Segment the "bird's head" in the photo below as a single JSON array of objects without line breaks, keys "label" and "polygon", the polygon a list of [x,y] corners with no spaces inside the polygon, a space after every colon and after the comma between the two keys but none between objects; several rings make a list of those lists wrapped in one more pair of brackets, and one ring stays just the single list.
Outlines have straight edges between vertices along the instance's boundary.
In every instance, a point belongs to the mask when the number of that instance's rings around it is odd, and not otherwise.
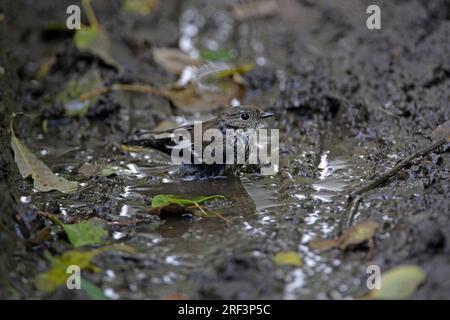
[{"label": "bird's head", "polygon": [[217,126],[226,129],[254,129],[257,127],[261,120],[273,116],[274,114],[269,112],[265,112],[257,107],[251,106],[242,106],[230,108],[222,112],[217,118]]}]

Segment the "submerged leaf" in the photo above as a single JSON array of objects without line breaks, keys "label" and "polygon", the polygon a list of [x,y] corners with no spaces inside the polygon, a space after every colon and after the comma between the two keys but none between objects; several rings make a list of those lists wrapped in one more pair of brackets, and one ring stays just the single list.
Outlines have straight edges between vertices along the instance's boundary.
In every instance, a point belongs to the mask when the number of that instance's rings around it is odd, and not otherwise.
[{"label": "submerged leaf", "polygon": [[381,275],[380,289],[374,289],[362,299],[407,299],[411,297],[416,290],[426,279],[426,274],[420,267],[413,265],[403,265],[394,268],[386,272]]},{"label": "submerged leaf", "polygon": [[297,252],[291,251],[288,251],[284,252],[280,252],[278,253],[272,258],[275,263],[276,264],[280,266],[296,266],[298,267],[302,265],[302,262],[300,256]]},{"label": "submerged leaf", "polygon": [[23,178],[32,177],[35,189],[44,192],[55,190],[68,194],[76,193],[78,187],[78,183],[66,179],[55,174],[40,160],[29,150],[27,146],[20,141],[14,134],[13,130],[11,130],[11,146],[14,152],[15,161]]},{"label": "submerged leaf", "polygon": [[165,205],[174,203],[175,204],[181,205],[183,206],[198,205],[209,200],[216,199],[224,199],[225,197],[221,195],[203,196],[199,196],[192,199],[189,199],[179,198],[173,195],[156,195],[152,200],[152,207],[155,208]]},{"label": "submerged leaf", "polygon": [[109,234],[100,221],[91,219],[74,224],[62,224],[62,226],[67,235],[70,242],[74,247],[78,247],[88,245],[100,244],[104,242],[104,238]]}]

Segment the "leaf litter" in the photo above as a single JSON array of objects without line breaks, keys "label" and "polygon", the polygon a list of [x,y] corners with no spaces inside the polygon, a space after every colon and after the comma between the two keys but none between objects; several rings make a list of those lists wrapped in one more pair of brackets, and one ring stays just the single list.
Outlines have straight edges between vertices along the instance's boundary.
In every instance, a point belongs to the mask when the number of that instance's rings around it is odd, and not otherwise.
[{"label": "leaf litter", "polygon": [[53,173],[47,165],[36,157],[22,141],[15,136],[11,119],[11,147],[14,152],[14,158],[21,175],[24,179],[31,177],[33,181],[34,188],[42,192],[46,192],[56,190],[68,194],[72,194],[76,192],[78,188],[78,182],[70,181]]}]

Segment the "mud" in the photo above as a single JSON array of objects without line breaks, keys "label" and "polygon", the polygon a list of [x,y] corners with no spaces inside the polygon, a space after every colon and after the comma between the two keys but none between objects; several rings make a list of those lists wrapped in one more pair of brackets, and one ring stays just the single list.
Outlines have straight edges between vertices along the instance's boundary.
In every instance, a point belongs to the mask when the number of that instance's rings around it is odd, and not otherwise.
[{"label": "mud", "polygon": [[[0,67],[6,71],[0,78],[1,149],[0,278],[2,298],[85,298],[84,292],[61,288],[50,294],[37,290],[34,278],[49,267],[44,252],[57,255],[71,248],[54,225],[37,215],[37,211],[59,214],[63,222],[98,217],[106,221],[119,221],[140,218],[149,219],[145,224],[109,227],[110,242],[127,244],[139,250],[136,254],[108,253],[94,259],[101,272],[87,272],[85,276],[113,299],[159,299],[178,292],[192,299],[329,299],[358,298],[366,293],[367,265],[378,264],[383,271],[402,264],[417,264],[427,272],[427,281],[414,293],[413,299],[448,299],[450,291],[450,157],[448,144],[416,162],[385,185],[364,195],[355,217],[355,222],[373,218],[382,225],[376,235],[373,257],[368,260],[366,247],[362,246],[343,253],[337,250],[318,254],[306,245],[312,239],[335,236],[346,209],[347,195],[358,186],[395,165],[400,160],[430,143],[432,130],[450,118],[450,6],[448,1],[307,1],[284,1],[278,14],[240,21],[233,19],[228,1],[159,1],[161,7],[146,19],[121,13],[119,1],[94,0],[93,5],[101,25],[127,46],[126,71],[121,74],[92,55],[79,52],[74,45],[71,31],[45,32],[51,22],[65,22],[65,8],[75,1],[4,1],[0,11],[6,18],[0,24]],[[144,154],[121,152],[120,142],[137,128],[152,129],[162,120],[179,116],[191,120],[212,114],[184,114],[164,98],[147,94],[109,93],[100,98],[83,118],[64,118],[60,106],[47,103],[48,98],[61,91],[66,83],[90,70],[98,69],[105,84],[141,82],[156,86],[172,82],[176,79],[151,60],[151,47],[177,47],[187,12],[208,21],[194,41],[198,45],[215,39],[221,47],[235,48],[240,63],[256,61],[261,64],[245,75],[247,91],[242,103],[254,103],[278,115],[267,125],[280,129],[280,172],[269,177],[249,172],[234,180],[195,182],[180,181],[167,175],[167,157],[155,151]],[[16,119],[16,133],[52,170],[81,183],[82,189],[75,195],[63,195],[57,192],[41,193],[33,191],[31,182],[20,179],[9,148],[9,118],[13,111],[27,114]],[[218,218],[189,217],[176,220],[162,220],[147,213],[153,195],[162,193],[195,195],[224,194],[230,202],[224,213],[228,223]],[[301,253],[302,267],[281,267],[274,264],[271,257],[278,252],[291,250]],[[107,177],[85,177],[78,170],[84,164],[107,164],[115,167],[115,174]],[[366,7],[376,3],[382,8],[382,30],[366,29]],[[53,56],[57,60],[44,80],[35,79],[39,66]],[[36,235],[46,226],[52,232],[42,239]],[[222,35],[225,24],[232,31]]]}]

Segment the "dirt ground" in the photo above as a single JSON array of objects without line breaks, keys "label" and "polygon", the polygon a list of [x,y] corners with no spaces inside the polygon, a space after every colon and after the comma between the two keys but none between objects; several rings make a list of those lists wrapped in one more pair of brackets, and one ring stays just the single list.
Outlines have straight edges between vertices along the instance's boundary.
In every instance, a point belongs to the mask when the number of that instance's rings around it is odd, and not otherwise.
[{"label": "dirt ground", "polygon": [[[381,225],[374,238],[373,256],[367,258],[367,244],[346,251],[332,250],[318,254],[307,245],[312,239],[336,237],[346,212],[348,194],[431,142],[431,132],[450,117],[450,2],[443,0],[426,1],[304,0],[281,1],[276,13],[238,20],[231,12],[232,1],[159,1],[154,12],[144,18],[121,12],[121,1],[91,0],[98,20],[120,49],[112,50],[124,70],[119,71],[92,54],[79,51],[73,42],[73,33],[54,26],[66,22],[66,6],[78,1],[1,1],[0,9],[0,188],[0,298],[77,299],[86,298],[85,292],[60,288],[48,293],[36,288],[35,277],[49,268],[46,251],[55,257],[72,248],[58,227],[37,212],[55,213],[66,223],[95,217],[107,222],[146,218],[149,222],[132,226],[108,224],[109,242],[131,245],[136,253],[110,252],[94,258],[99,271],[82,273],[110,299],[158,299],[178,294],[194,299],[335,299],[358,298],[366,294],[367,265],[377,264],[384,271],[403,264],[419,265],[428,276],[411,298],[415,299],[450,299],[450,147],[448,143],[399,172],[390,182],[364,194],[354,217],[354,224],[371,218]],[[219,111],[191,112],[179,108],[163,96],[117,92],[104,93],[82,117],[64,117],[64,107],[50,99],[63,90],[67,83],[95,69],[106,86],[115,83],[143,83],[159,88],[178,79],[155,62],[150,51],[156,47],[178,48],[187,24],[201,21],[200,32],[191,39],[199,48],[210,40],[236,51],[236,64],[256,62],[256,67],[243,75],[246,91],[240,99],[242,104],[256,104],[278,116],[267,125],[280,129],[280,171],[271,178],[247,171],[237,180],[190,182],[169,180],[159,165],[167,159],[155,150],[145,154],[121,151],[120,143],[137,128],[153,129],[161,120],[180,118],[192,120],[215,114]],[[218,218],[193,218],[173,221],[148,216],[147,212],[154,194],[224,194],[234,205],[223,214],[229,219],[228,225]],[[83,186],[74,196],[55,192],[36,192],[31,181],[21,179],[10,146],[10,121],[12,113],[25,113],[15,119],[15,134],[53,170]],[[83,177],[79,169],[85,163],[115,166],[116,175]],[[366,29],[366,8],[371,4],[379,4],[382,14],[381,30]],[[302,265],[278,266],[271,257],[284,250],[298,252]],[[47,61],[53,61],[49,72],[43,77],[36,76]]]}]

